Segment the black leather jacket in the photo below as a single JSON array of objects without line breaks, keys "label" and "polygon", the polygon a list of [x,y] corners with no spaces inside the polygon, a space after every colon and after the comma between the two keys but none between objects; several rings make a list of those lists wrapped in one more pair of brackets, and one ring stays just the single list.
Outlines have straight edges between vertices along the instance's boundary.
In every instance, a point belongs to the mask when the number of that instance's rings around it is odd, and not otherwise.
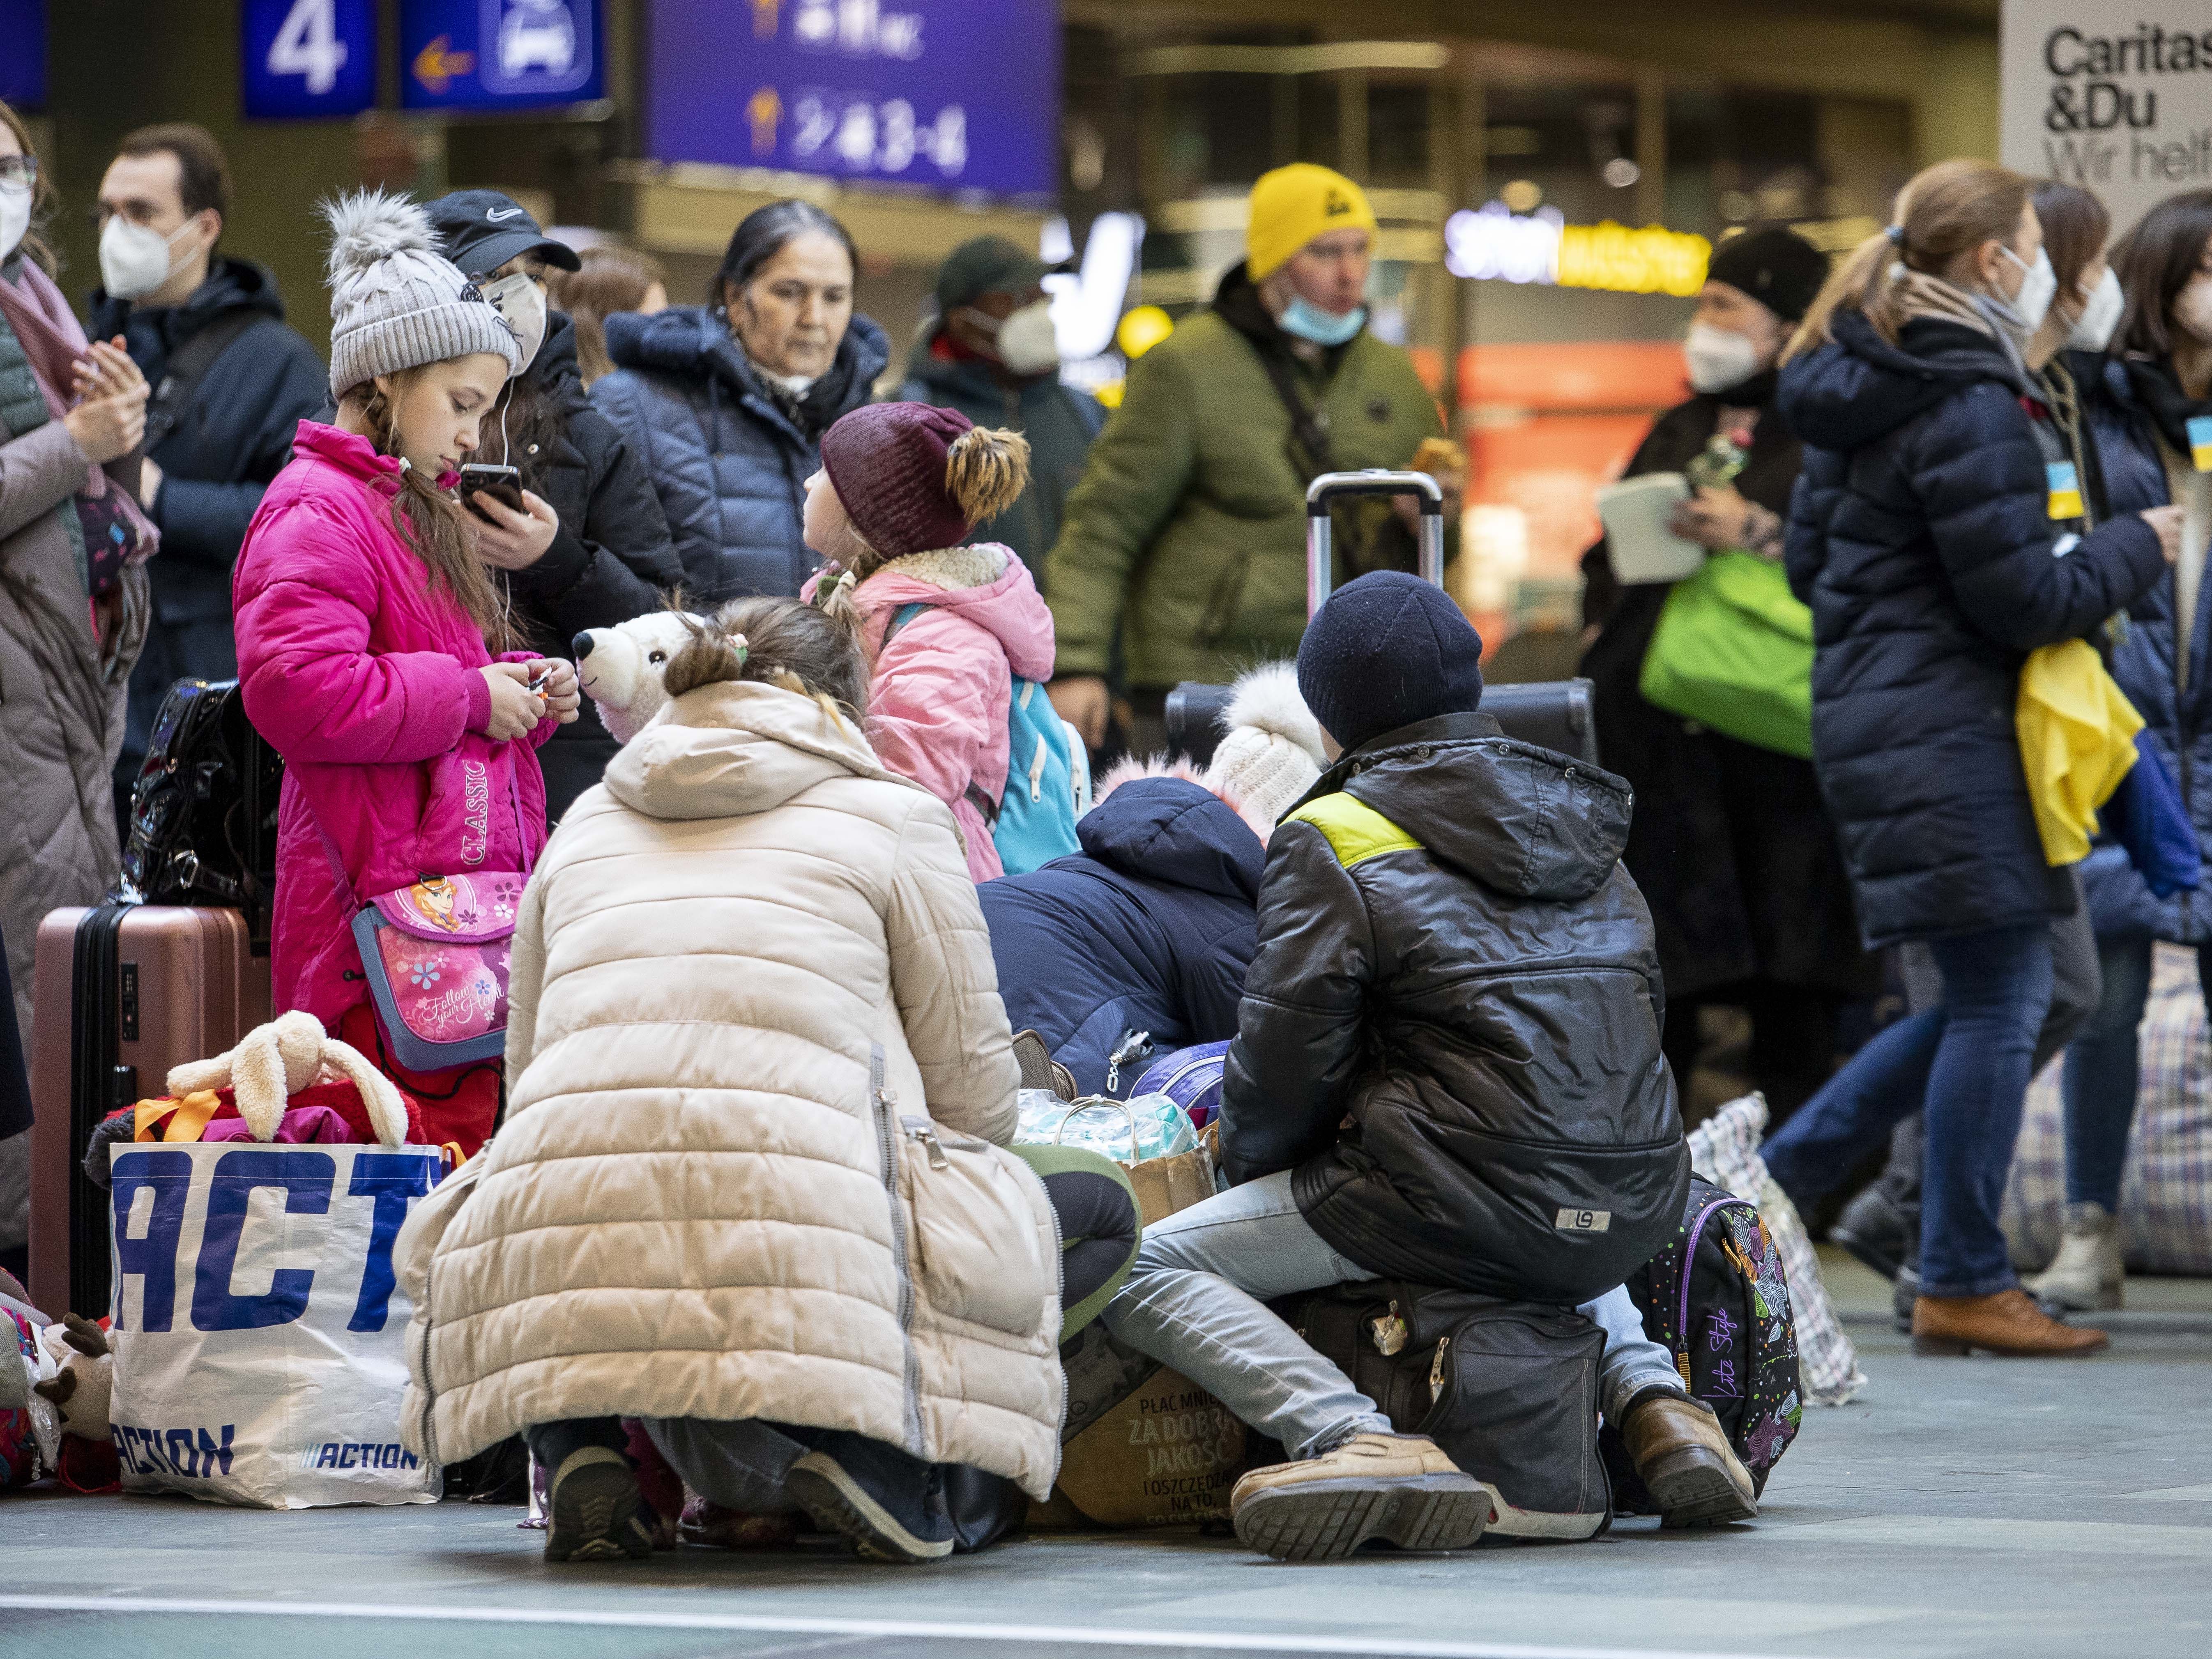
[{"label": "black leather jacket", "polygon": [[1633,799],[1620,778],[1568,757],[1503,738],[1494,720],[1479,714],[1446,716],[1393,732],[1344,757],[1273,836],[1259,905],[1259,938],[1226,1073],[1221,1146],[1231,1180],[1240,1182],[1291,1168],[1299,1210],[1334,1249],[1376,1273],[1515,1298],[1582,1302],[1617,1285],[1679,1225],[1690,1174],[1673,1079],[1660,1047],[1664,994],[1646,904],[1620,861]]}]

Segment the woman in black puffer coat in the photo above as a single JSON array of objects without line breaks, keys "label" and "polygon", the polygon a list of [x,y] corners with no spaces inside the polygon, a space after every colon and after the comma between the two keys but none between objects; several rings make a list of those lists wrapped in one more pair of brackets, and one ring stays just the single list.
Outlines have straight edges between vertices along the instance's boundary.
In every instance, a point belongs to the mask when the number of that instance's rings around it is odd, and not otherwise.
[{"label": "woman in black puffer coat", "polygon": [[[486,418],[476,460],[518,467],[527,510],[516,514],[487,497],[477,497],[478,555],[501,572],[516,618],[533,649],[566,658],[571,640],[586,630],[612,626],[660,607],[664,592],[679,587],[684,575],[643,457],[583,393],[571,319],[546,309],[544,273],[549,264],[574,270],[578,257],[565,245],[544,237],[533,217],[499,191],[457,191],[427,204],[447,257],[481,287],[524,338],[526,365],[507,389],[498,416]],[[579,795],[597,782],[620,746],[590,712],[568,724],[540,750],[550,820],[556,823]]]},{"label": "woman in black puffer coat", "polygon": [[1944,1003],[1886,1030],[1769,1145],[1802,1157],[1833,1134],[1853,1144],[1885,1114],[1892,1122],[1918,1103],[1906,1081],[1925,1069],[1928,1146],[1915,1347],[1921,1352],[2086,1352],[2105,1346],[2102,1333],[2069,1331],[2043,1316],[2016,1284],[1996,1219],[2037,1035],[2052,993],[2049,920],[2076,902],[2069,873],[2046,862],[2032,811],[2014,721],[2020,672],[2033,649],[2087,635],[2154,584],[2172,555],[2156,521],[2130,514],[2100,526],[2058,558],[2044,456],[2021,398],[2031,391],[2021,351],[2045,317],[2055,287],[2026,179],[1990,164],[1955,160],[1927,170],[1905,187],[1891,230],[1865,245],[1824,290],[1792,348],[1779,402],[1807,447],[1785,545],[1792,586],[1814,612],[1814,741],[1823,792],[1841,836],[1869,947],[1926,939],[1944,976]]}]

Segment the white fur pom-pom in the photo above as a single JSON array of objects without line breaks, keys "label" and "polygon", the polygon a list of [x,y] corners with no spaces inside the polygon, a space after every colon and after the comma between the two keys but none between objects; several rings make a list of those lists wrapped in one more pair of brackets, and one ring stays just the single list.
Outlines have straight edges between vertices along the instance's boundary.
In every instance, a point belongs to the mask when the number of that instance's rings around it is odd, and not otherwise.
[{"label": "white fur pom-pom", "polygon": [[1328,763],[1322,745],[1321,727],[1298,691],[1295,663],[1285,660],[1262,665],[1241,675],[1235,683],[1223,724],[1231,734],[1246,726],[1285,738],[1307,752],[1319,769]]},{"label": "white fur pom-pom", "polygon": [[420,204],[380,189],[362,189],[325,201],[319,209],[333,234],[326,270],[327,280],[333,288],[402,252],[435,252],[435,245],[428,216]]}]

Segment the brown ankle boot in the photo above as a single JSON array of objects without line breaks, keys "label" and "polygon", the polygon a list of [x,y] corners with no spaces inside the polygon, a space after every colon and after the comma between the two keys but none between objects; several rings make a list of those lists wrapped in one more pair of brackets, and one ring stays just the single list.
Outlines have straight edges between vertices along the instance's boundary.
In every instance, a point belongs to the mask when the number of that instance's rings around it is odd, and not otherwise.
[{"label": "brown ankle boot", "polygon": [[2073,1328],[2045,1316],[2025,1291],[2016,1287],[1993,1295],[1959,1297],[1919,1297],[1914,1304],[1911,1344],[1915,1354],[1960,1356],[1978,1349],[1996,1355],[2022,1357],[2072,1357],[2103,1352],[2110,1344],[2106,1334],[2100,1330]]},{"label": "brown ankle boot", "polygon": [[1753,1480],[1733,1450],[1711,1408],[1700,1401],[1652,1392],[1629,1407],[1620,1427],[1637,1474],[1660,1509],[1663,1527],[1668,1529],[1700,1526],[1718,1526],[1757,1516]]}]

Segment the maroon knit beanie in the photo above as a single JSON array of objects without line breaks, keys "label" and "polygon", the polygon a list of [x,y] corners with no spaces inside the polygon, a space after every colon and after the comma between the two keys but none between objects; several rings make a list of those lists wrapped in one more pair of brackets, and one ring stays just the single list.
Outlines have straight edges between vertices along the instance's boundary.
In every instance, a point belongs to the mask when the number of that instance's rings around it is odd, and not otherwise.
[{"label": "maroon knit beanie", "polygon": [[852,523],[872,549],[884,560],[957,546],[969,532],[969,522],[946,488],[950,447],[974,424],[958,410],[913,402],[866,405],[838,419],[822,437],[823,465]]}]

